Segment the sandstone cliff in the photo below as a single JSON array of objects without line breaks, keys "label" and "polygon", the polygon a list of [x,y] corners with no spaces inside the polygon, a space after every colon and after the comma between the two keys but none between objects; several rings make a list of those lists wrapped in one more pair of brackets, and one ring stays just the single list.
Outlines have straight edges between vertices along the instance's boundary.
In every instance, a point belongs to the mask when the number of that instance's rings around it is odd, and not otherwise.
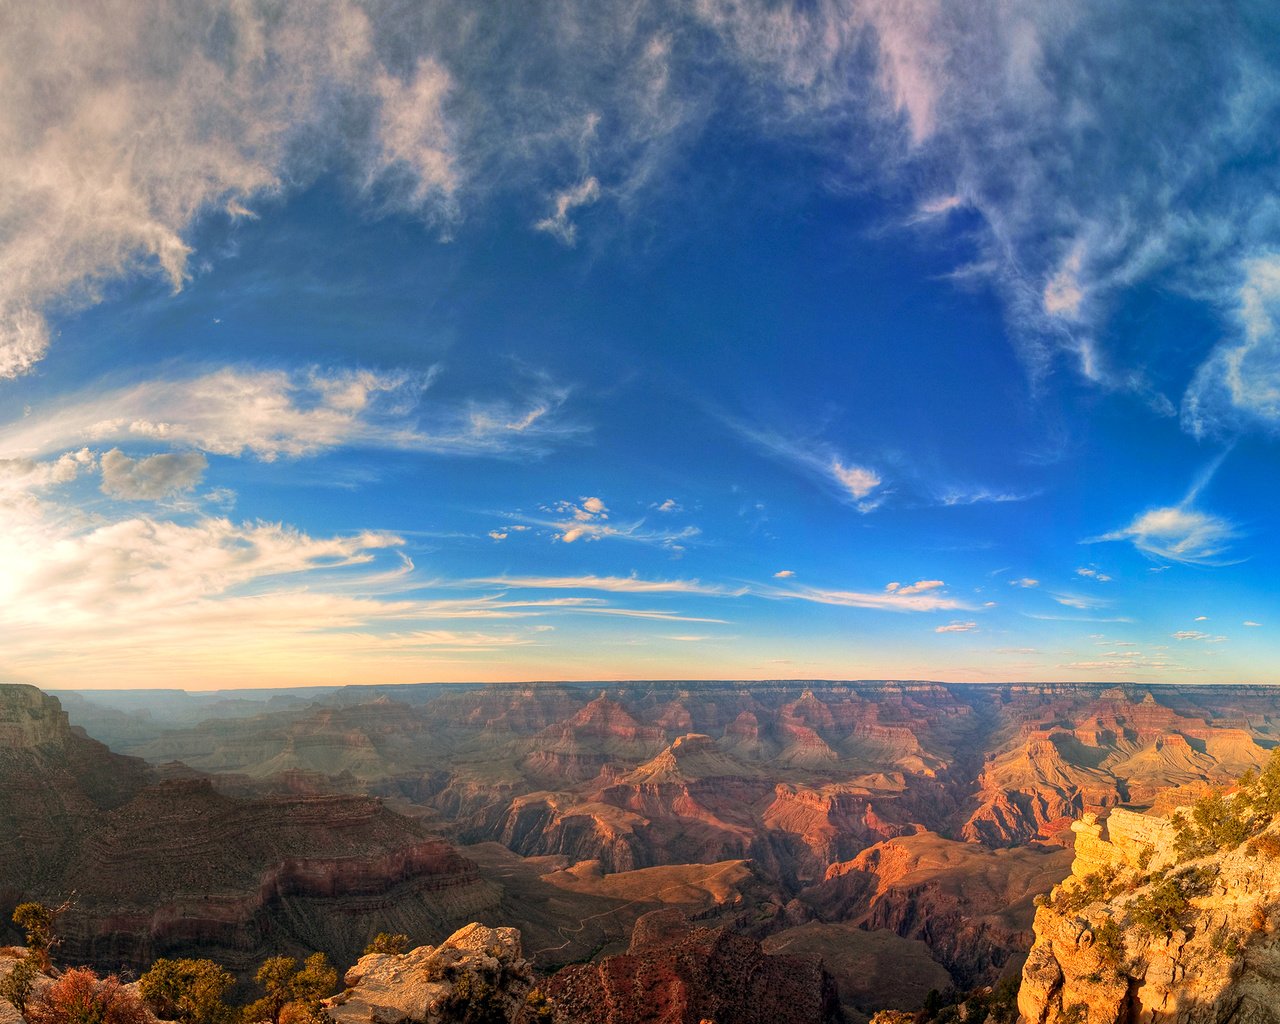
[{"label": "sandstone cliff", "polygon": [[1267,1024],[1280,1020],[1280,841],[1276,824],[1233,849],[1194,859],[1179,856],[1169,821],[1116,810],[1104,822],[1091,815],[1076,824],[1076,856],[1071,875],[1043,901],[1034,918],[1035,942],[1025,966],[1017,1005],[1026,1024]]}]

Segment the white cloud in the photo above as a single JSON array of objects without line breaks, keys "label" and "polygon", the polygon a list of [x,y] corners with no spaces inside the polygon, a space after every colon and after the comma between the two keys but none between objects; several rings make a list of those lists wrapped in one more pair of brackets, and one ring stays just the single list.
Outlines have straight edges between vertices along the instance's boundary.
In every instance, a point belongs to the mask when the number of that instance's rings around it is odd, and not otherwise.
[{"label": "white cloud", "polygon": [[27,458],[16,458],[0,459],[0,494],[18,492],[32,492],[71,482],[82,472],[96,466],[96,457],[87,447],[77,451],[67,452],[52,460],[38,460]]},{"label": "white cloud", "polygon": [[1260,623],[1252,620],[1247,620],[1242,623],[1243,626],[1250,627],[1259,627],[1262,625]]},{"label": "white cloud", "polygon": [[912,584],[906,585],[896,582],[892,582],[886,585],[885,592],[903,596],[925,592],[946,586],[942,580],[922,580]]},{"label": "white cloud", "polygon": [[117,448],[103,454],[100,461],[102,479],[101,488],[104,494],[126,500],[156,500],[189,491],[199,483],[207,466],[207,460],[203,454],[196,452],[159,454],[133,460]]},{"label": "white cloud", "polygon": [[1101,583],[1112,582],[1112,577],[1092,567],[1079,567],[1074,571],[1078,575]]},{"label": "white cloud", "polygon": [[488,532],[489,537],[496,541],[501,541],[507,539],[509,535],[508,531],[495,529]]},{"label": "white cloud", "polygon": [[1198,370],[1184,397],[1182,412],[1183,424],[1195,435],[1228,433],[1255,426],[1273,432],[1280,428],[1280,335],[1275,324],[1280,305],[1280,252],[1243,261],[1241,282],[1237,294],[1237,335],[1219,343]]},{"label": "white cloud", "polygon": [[783,579],[791,578],[795,576],[795,572],[793,570],[786,569],[777,571],[773,575],[773,577]]},{"label": "white cloud", "polygon": [[659,546],[678,553],[684,550],[684,543],[698,537],[701,532],[697,526],[688,526],[678,529],[657,529],[647,526],[644,518],[630,522],[611,522],[608,506],[599,497],[584,497],[577,502],[561,501],[542,509],[556,518],[548,519],[526,519],[522,527],[537,526],[552,530],[556,540],[564,543],[587,542],[609,539],[623,540]]},{"label": "white cloud", "polygon": [[878,592],[863,592],[810,587],[796,587],[791,589],[773,587],[762,588],[756,592],[759,596],[783,599],[797,599],[821,604],[895,611],[926,612],[940,610],[965,609],[969,606],[958,600],[930,589],[925,592],[904,593],[892,591]]},{"label": "white cloud", "polygon": [[828,486],[833,486],[839,498],[865,513],[874,510],[884,501],[884,493],[869,499],[869,495],[884,484],[881,475],[872,468],[850,462],[823,443],[808,443],[794,440],[726,418],[725,422],[736,432],[771,457],[794,466]]},{"label": "white cloud", "polygon": [[880,485],[882,481],[878,473],[866,467],[855,465],[847,465],[839,459],[832,458],[829,467],[832,477],[855,499],[863,499]]},{"label": "white cloud", "polygon": [[952,488],[943,492],[939,499],[944,506],[964,506],[983,503],[1008,503],[1025,501],[1037,496],[1036,493],[1026,493],[995,490],[983,487],[975,488]]},{"label": "white cloud", "polygon": [[571,246],[576,243],[577,229],[570,217],[575,210],[595,203],[601,197],[601,187],[595,176],[589,176],[574,186],[560,191],[555,195],[553,203],[554,212],[550,216],[536,222],[534,227],[538,230],[551,234],[566,245]]},{"label": "white cloud", "polygon": [[1194,621],[1199,622],[1208,620],[1208,616],[1201,615],[1194,618]]},{"label": "white cloud", "polygon": [[1139,515],[1127,526],[1096,538],[1101,541],[1129,540],[1139,550],[1149,555],[1171,561],[1193,564],[1213,564],[1219,561],[1239,534],[1235,526],[1225,518],[1196,510],[1185,505],[1151,509]]},{"label": "white cloud", "polygon": [[650,506],[660,512],[667,513],[676,513],[684,510],[673,498],[668,498],[662,502]]},{"label": "white cloud", "polygon": [[[492,407],[482,416],[473,404],[461,407],[423,402],[432,375],[346,370],[313,370],[302,372],[229,368],[194,377],[147,381],[113,390],[95,391],[39,409],[0,428],[0,453],[27,456],[45,454],[84,443],[160,441],[224,455],[251,453],[264,460],[311,455],[341,446],[411,449],[461,454],[504,454],[570,435],[576,430],[545,414],[533,425],[523,423],[517,409]],[[541,393],[532,399],[536,407],[565,400],[561,391],[553,401]]]},{"label": "white cloud", "polygon": [[1212,643],[1226,642],[1228,638],[1220,635],[1216,636],[1199,631],[1187,630],[1182,630],[1171,634],[1171,638],[1182,641],[1202,641]]},{"label": "white cloud", "polygon": [[0,88],[6,98],[0,123],[0,221],[7,225],[0,246],[0,378],[28,371],[49,344],[48,312],[96,301],[105,282],[135,271],[154,273],[178,289],[191,276],[189,230],[198,217],[219,209],[239,216],[256,199],[316,174],[318,157],[358,166],[366,177],[377,177],[389,164],[401,169],[411,203],[424,209],[455,189],[451,139],[440,104],[450,81],[444,69],[426,60],[402,83],[375,51],[369,15],[348,0],[318,0],[266,9],[233,0],[151,5],[111,0],[93,5],[44,4],[9,24],[0,43]]},{"label": "white cloud", "polygon": [[1034,588],[1040,586],[1040,581],[1033,578],[1024,577],[1019,579],[1010,580],[1008,585],[1024,588]]},{"label": "white cloud", "polygon": [[970,621],[955,621],[946,625],[935,627],[935,633],[955,633],[975,631],[978,627],[976,622]]},{"label": "white cloud", "polygon": [[519,589],[572,589],[595,590],[616,593],[672,593],[714,596],[740,596],[748,591],[744,587],[732,588],[714,584],[705,584],[698,580],[647,580],[632,576],[626,577],[586,575],[565,577],[555,576],[490,577],[467,581],[472,584]]}]

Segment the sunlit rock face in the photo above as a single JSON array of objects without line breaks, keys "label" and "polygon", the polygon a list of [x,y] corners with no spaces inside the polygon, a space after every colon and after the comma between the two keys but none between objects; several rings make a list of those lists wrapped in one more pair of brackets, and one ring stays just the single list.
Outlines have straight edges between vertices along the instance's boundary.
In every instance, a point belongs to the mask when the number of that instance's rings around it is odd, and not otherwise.
[{"label": "sunlit rock face", "polygon": [[[1090,1024],[1269,1024],[1280,1019],[1280,859],[1280,821],[1256,842],[1194,860],[1178,857],[1169,823],[1160,817],[1145,818],[1119,810],[1106,820],[1088,819],[1077,825],[1077,855],[1071,872],[1034,916],[1035,941],[1024,968],[1018,1002],[1024,1024],[1061,1024],[1086,1021]],[[1150,907],[1173,905],[1176,911],[1158,925],[1150,924]],[[1114,879],[1100,894],[1088,887],[1099,871]],[[1168,884],[1175,884],[1184,897],[1168,898]]]},{"label": "sunlit rock face", "polygon": [[528,996],[536,981],[530,963],[523,958],[519,930],[508,927],[492,928],[474,922],[456,931],[437,946],[422,946],[402,954],[373,954],[362,957],[345,975],[346,989],[325,1003],[327,1016],[337,1024],[445,1024],[461,1020],[485,1021],[491,1024],[523,1024],[528,1018]]}]

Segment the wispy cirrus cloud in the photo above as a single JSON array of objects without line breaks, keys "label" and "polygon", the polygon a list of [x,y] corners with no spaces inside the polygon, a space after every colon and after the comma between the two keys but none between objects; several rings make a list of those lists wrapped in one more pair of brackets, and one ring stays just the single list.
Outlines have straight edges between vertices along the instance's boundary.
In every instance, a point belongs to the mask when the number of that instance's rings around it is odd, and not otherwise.
[{"label": "wispy cirrus cloud", "polygon": [[884,501],[883,480],[878,470],[850,460],[826,443],[818,441],[808,442],[794,439],[766,430],[762,430],[726,417],[723,421],[740,436],[768,456],[801,471],[833,492],[839,499],[863,512],[871,512]]},{"label": "wispy cirrus cloud", "polygon": [[923,612],[968,609],[970,605],[928,586],[922,591],[911,588],[897,588],[880,592],[867,592],[814,587],[786,587],[759,587],[754,592],[762,597],[781,599],[793,599],[828,605],[906,612]]},{"label": "wispy cirrus cloud", "polygon": [[540,389],[521,406],[504,403],[433,403],[425,399],[433,374],[360,370],[263,370],[227,368],[193,376],[150,380],[113,389],[97,390],[32,409],[27,416],[0,426],[0,452],[20,456],[41,455],[86,444],[161,443],[222,455],[239,456],[248,453],[267,461],[282,457],[303,457],[340,447],[388,448],[478,455],[537,450],[543,445],[581,432],[557,414],[568,393],[561,388]]},{"label": "wispy cirrus cloud", "polygon": [[939,626],[935,628],[935,633],[959,633],[976,631],[979,625],[973,621],[954,621],[948,624]]},{"label": "wispy cirrus cloud", "polygon": [[643,579],[636,576],[607,576],[586,575],[582,576],[504,576],[472,579],[466,583],[515,589],[588,590],[633,594],[662,593],[691,594],[707,596],[730,597],[741,596],[749,592],[748,587],[705,583],[699,580],[674,579],[666,580]]}]

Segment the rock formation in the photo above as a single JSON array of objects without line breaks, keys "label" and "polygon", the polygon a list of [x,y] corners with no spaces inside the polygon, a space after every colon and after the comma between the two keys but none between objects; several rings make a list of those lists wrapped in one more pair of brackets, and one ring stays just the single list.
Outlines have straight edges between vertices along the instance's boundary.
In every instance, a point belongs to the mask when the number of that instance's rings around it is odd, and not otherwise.
[{"label": "rock formation", "polygon": [[1170,823],[1117,810],[1106,819],[1088,818],[1076,826],[1077,854],[1071,874],[1038,909],[1034,923],[1035,941],[1024,968],[1018,1003],[1025,1024],[1266,1024],[1280,1020],[1280,834],[1276,826],[1234,849],[1193,860],[1178,857]]},{"label": "rock formation", "polygon": [[522,956],[520,931],[509,927],[491,928],[474,922],[453,933],[438,946],[422,946],[403,954],[373,954],[362,957],[345,975],[346,990],[325,1002],[326,1015],[336,1024],[453,1024],[460,1021],[475,1021],[490,1024],[532,1024],[534,1014],[528,998],[535,981],[530,965]]}]

